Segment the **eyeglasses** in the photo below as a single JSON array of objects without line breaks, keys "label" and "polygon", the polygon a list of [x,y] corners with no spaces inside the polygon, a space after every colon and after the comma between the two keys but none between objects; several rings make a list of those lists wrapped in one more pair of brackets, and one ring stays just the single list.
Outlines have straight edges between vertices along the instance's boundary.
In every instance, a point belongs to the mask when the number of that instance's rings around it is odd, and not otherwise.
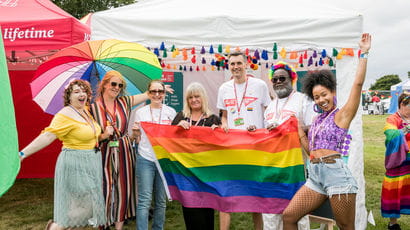
[{"label": "eyeglasses", "polygon": [[123,83],[111,82],[111,86],[114,87],[116,87],[118,85],[119,88],[123,88],[124,84]]},{"label": "eyeglasses", "polygon": [[154,95],[158,93],[160,95],[164,94],[166,92],[163,90],[150,90],[148,91],[149,93]]},{"label": "eyeglasses", "polygon": [[286,81],[286,77],[285,76],[282,76],[274,78],[271,79],[272,83],[276,83],[279,82],[277,83],[281,82],[285,82]]}]

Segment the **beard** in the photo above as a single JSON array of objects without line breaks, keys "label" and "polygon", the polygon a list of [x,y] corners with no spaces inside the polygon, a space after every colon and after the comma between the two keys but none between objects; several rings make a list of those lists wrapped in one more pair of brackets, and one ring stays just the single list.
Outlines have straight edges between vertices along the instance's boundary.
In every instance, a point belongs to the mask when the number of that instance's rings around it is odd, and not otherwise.
[{"label": "beard", "polygon": [[279,98],[284,98],[289,96],[293,89],[291,85],[287,85],[283,86],[283,87],[274,89],[275,92]]}]

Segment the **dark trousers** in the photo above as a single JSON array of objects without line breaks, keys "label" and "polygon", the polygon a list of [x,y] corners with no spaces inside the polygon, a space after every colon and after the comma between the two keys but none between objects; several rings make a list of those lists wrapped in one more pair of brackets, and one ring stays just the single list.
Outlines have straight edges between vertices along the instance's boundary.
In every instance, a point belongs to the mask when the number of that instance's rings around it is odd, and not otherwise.
[{"label": "dark trousers", "polygon": [[185,224],[187,230],[214,230],[214,210],[210,208],[192,208],[182,207]]}]

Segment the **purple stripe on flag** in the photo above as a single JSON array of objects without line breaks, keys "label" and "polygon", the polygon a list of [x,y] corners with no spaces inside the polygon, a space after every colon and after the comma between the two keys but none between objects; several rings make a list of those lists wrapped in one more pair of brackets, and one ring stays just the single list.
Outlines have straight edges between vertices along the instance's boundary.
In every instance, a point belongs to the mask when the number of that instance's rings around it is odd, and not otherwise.
[{"label": "purple stripe on flag", "polygon": [[288,204],[289,200],[285,199],[273,198],[266,198],[251,196],[243,196],[221,197],[217,195],[211,193],[201,192],[195,192],[178,190],[177,186],[168,186],[172,199],[177,200],[185,207],[206,207],[225,212],[245,212],[268,213],[281,214]]}]

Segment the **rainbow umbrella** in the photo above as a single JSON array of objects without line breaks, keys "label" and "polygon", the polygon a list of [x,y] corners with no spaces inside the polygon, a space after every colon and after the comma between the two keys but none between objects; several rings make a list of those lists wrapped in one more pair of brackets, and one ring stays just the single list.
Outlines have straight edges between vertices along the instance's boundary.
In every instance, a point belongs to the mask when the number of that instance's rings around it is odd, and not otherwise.
[{"label": "rainbow umbrella", "polygon": [[121,72],[126,81],[128,93],[132,95],[146,91],[148,82],[154,79],[160,79],[162,75],[162,68],[156,55],[140,44],[113,39],[103,40],[87,41],[62,49],[51,57],[38,68],[31,84],[32,96],[34,101],[46,112],[50,114],[56,114],[63,106],[63,92],[68,83],[75,79],[81,79],[89,81],[95,93],[99,83],[107,71],[114,70]]}]

